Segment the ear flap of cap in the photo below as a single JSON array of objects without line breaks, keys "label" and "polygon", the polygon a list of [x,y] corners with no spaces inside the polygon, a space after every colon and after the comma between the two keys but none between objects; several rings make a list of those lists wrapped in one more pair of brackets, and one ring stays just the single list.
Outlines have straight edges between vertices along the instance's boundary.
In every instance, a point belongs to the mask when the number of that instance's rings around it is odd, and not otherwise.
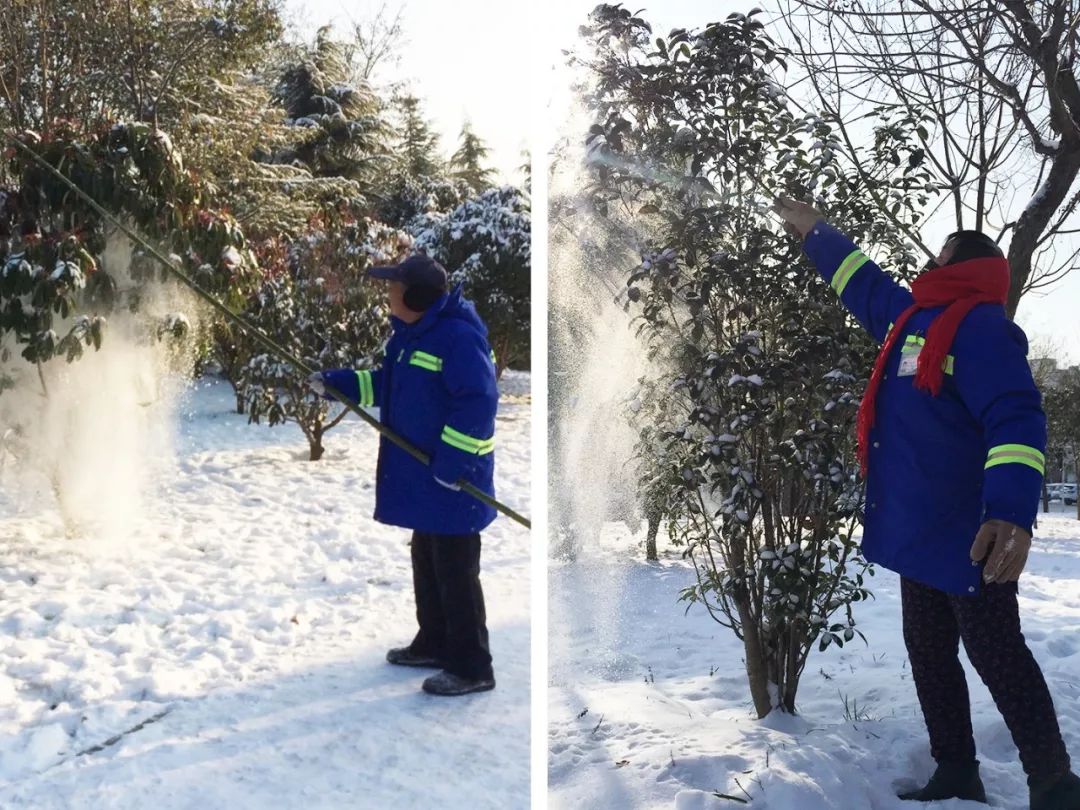
[{"label": "ear flap of cap", "polygon": [[430,285],[416,284],[406,288],[403,295],[403,304],[413,312],[425,312],[440,298],[444,291],[439,288]]}]

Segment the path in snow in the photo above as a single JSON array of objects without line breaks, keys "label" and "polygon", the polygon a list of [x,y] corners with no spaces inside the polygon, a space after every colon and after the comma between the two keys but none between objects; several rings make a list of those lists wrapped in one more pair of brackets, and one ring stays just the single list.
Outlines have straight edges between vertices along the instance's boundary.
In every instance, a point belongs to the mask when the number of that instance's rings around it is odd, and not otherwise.
[{"label": "path in snow", "polygon": [[[178,430],[178,469],[153,516],[141,520],[136,542],[109,548],[66,536],[49,489],[21,502],[0,490],[0,808],[195,808],[526,807],[529,787],[529,540],[526,530],[501,517],[484,536],[483,571],[498,686],[494,693],[447,700],[425,696],[418,687],[428,672],[391,668],[382,660],[387,647],[407,642],[415,631],[407,533],[372,522],[376,433],[355,419],[329,433],[325,460],[310,464],[298,428],[254,426],[230,411],[234,400],[228,385],[203,384],[188,396]],[[510,373],[498,426],[498,495],[520,511],[530,512],[528,376]],[[167,715],[96,753],[76,756],[165,711]]]},{"label": "path in snow", "polygon": [[[870,583],[877,599],[857,608],[856,619],[869,640],[811,655],[798,695],[800,716],[753,720],[740,643],[696,605],[684,616],[685,604],[676,602],[679,590],[693,582],[693,573],[674,548],[658,563],[645,563],[639,543],[620,527],[608,526],[598,545],[585,550],[576,562],[550,563],[550,607],[549,773],[552,808],[718,810],[740,806],[715,794],[751,799],[756,810],[911,810],[894,792],[930,775],[932,763],[901,636],[898,576],[880,569]],[[1043,524],[1021,585],[1021,610],[1026,636],[1049,681],[1071,754],[1080,756],[1080,525],[1072,514],[1053,514]],[[984,780],[993,806],[1013,810],[1027,806],[1027,787],[1012,741],[987,692],[965,659]],[[932,805],[943,810],[983,806],[954,800]]]}]

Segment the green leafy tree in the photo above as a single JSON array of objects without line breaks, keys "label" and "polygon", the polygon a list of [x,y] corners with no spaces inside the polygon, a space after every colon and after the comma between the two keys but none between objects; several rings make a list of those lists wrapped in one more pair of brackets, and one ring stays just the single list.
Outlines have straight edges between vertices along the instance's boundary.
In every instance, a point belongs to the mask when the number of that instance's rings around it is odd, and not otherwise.
[{"label": "green leafy tree", "polygon": [[588,196],[596,216],[637,237],[641,263],[625,271],[625,296],[642,338],[661,367],[662,415],[644,435],[645,479],[660,481],[670,536],[684,545],[698,581],[681,596],[702,607],[743,642],[750,692],[759,717],[777,709],[794,713],[799,681],[812,647],[840,646],[858,635],[852,606],[870,596],[865,580],[868,568],[854,539],[860,503],[853,435],[858,404],[875,349],[768,211],[774,193],[811,194],[850,235],[905,277],[915,273],[916,256],[890,222],[877,221],[864,203],[868,182],[896,201],[896,216],[907,221],[918,214],[916,189],[924,180],[917,165],[888,163],[888,156],[909,151],[909,130],[880,126],[871,145],[857,153],[834,150],[836,123],[823,115],[795,114],[773,76],[784,56],[754,15],[736,15],[698,30],[677,29],[654,40],[649,23],[620,6],[599,6],[585,30],[592,50],[583,60],[592,77],[586,101],[595,121],[587,140]]}]

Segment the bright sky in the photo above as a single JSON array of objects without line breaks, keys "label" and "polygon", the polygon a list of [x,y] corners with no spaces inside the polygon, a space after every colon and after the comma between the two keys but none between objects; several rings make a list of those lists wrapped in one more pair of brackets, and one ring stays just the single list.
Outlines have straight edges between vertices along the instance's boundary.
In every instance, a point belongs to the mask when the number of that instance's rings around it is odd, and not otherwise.
[{"label": "bright sky", "polygon": [[[440,134],[442,148],[447,158],[457,147],[462,124],[467,119],[491,149],[490,161],[504,180],[519,183],[522,178],[519,168],[525,160],[522,154],[529,144],[530,84],[530,61],[529,26],[524,18],[529,4],[523,0],[508,2],[487,2],[483,0],[408,0],[404,2],[385,2],[391,16],[402,6],[404,35],[400,61],[390,78],[409,79],[414,93],[422,100],[424,112]],[[353,23],[372,19],[384,4],[383,0],[286,0],[286,8],[300,28],[312,35],[320,26],[330,23],[347,32]]]},{"label": "bright sky", "polygon": [[[1030,293],[1022,300],[1017,320],[1036,346],[1047,343],[1055,347],[1058,359],[1080,364],[1080,268],[1056,285],[1039,293]],[[544,34],[540,57],[553,68],[547,73],[548,80],[542,90],[552,126],[543,143],[550,144],[556,136],[560,121],[566,121],[572,100],[566,88],[568,74],[560,51],[575,46],[578,39],[577,30],[596,3],[589,0],[556,0],[547,5],[548,14],[543,26]],[[642,16],[652,23],[655,32],[661,35],[676,27],[697,27],[725,17],[733,11],[746,12],[758,5],[768,11],[771,4],[765,0],[657,0],[651,4],[625,4],[634,11],[643,7]],[[936,244],[953,228],[942,225],[939,229],[928,228],[924,236]]]}]

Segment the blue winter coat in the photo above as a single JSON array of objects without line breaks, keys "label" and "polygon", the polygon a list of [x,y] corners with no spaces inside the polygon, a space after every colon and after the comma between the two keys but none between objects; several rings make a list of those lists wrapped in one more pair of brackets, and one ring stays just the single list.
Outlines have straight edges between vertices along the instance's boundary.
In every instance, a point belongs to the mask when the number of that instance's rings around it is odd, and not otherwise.
[{"label": "blue winter coat", "polygon": [[439,484],[467,481],[493,497],[495,419],[499,397],[492,353],[487,341],[487,330],[471,302],[462,298],[460,287],[442,297],[413,325],[392,317],[393,334],[387,344],[383,366],[375,370],[338,369],[322,372],[325,383],[364,407],[378,406],[381,422],[433,458],[429,468],[384,437],[380,439],[377,469],[375,519],[380,522],[427,533],[458,535],[480,532],[494,520],[496,511],[467,494]]},{"label": "blue winter coat", "polygon": [[[1045,466],[1046,424],[1039,393],[1026,358],[1028,345],[1024,332],[1007,318],[1003,305],[978,305],[962,322],[949,353],[943,389],[937,397],[914,387],[913,365],[931,323],[945,308],[921,309],[907,323],[890,359],[877,399],[876,419],[870,442],[863,549],[866,558],[917,581],[954,594],[974,594],[980,591],[982,566],[970,560],[970,549],[981,523],[992,518],[1008,521],[1030,531],[1036,516]],[[913,303],[912,293],[883,271],[838,230],[820,221],[805,240],[804,250],[856,319],[881,343],[899,314]]]}]

